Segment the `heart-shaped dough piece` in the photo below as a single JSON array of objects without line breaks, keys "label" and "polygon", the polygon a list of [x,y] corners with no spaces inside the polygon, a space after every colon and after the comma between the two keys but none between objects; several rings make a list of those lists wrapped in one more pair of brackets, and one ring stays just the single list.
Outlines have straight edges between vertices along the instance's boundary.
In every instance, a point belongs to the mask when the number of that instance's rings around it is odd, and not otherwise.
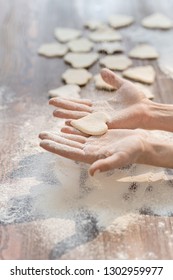
[{"label": "heart-shaped dough piece", "polygon": [[87,68],[94,64],[98,59],[99,57],[100,56],[96,53],[68,53],[64,58],[65,62],[67,62],[71,64],[74,68]]},{"label": "heart-shaped dough piece", "polygon": [[89,36],[90,39],[95,42],[103,42],[108,41],[110,42],[115,41],[122,40],[122,37],[120,33],[112,29],[108,28],[102,28],[98,30],[90,33]]},{"label": "heart-shaped dough piece", "polygon": [[166,16],[162,14],[158,13],[155,13],[147,17],[142,20],[142,25],[147,28],[156,29],[169,29],[173,27],[173,21],[171,20]]},{"label": "heart-shaped dough piece", "polygon": [[113,15],[109,17],[109,23],[112,27],[117,28],[119,28],[127,26],[133,23],[134,22],[134,18],[132,16],[124,15]]},{"label": "heart-shaped dough piece", "polygon": [[132,61],[127,56],[123,55],[108,55],[106,56],[100,60],[100,64],[105,66],[106,67],[112,70],[115,70],[122,71],[126,69],[130,66],[132,65]]},{"label": "heart-shaped dough piece", "polygon": [[68,46],[70,50],[70,51],[75,52],[89,52],[93,47],[93,43],[89,40],[86,38],[80,38],[69,42],[68,45]]},{"label": "heart-shaped dough piece", "polygon": [[91,79],[92,75],[92,74],[85,69],[68,69],[63,73],[62,78],[67,84],[76,84],[80,86],[82,86],[86,85],[89,80]]},{"label": "heart-shaped dough piece", "polygon": [[80,98],[79,91],[80,93],[81,89],[78,85],[70,84],[72,85],[68,85],[62,86],[56,89],[53,89],[49,91],[49,96],[51,97],[55,97],[68,98],[66,99],[71,98]]},{"label": "heart-shaped dough piece", "polygon": [[65,28],[61,27],[62,28],[56,28],[54,32],[54,34],[57,40],[59,40],[61,42],[67,42],[76,38],[80,37],[81,35],[81,31],[76,29],[69,28]]},{"label": "heart-shaped dough piece", "polygon": [[154,47],[151,46],[146,44],[141,44],[137,46],[130,51],[128,55],[130,55],[128,56],[132,58],[145,59],[155,59],[159,57],[158,53],[157,52]]},{"label": "heart-shaped dough piece", "polygon": [[144,83],[151,84],[154,82],[155,78],[155,72],[153,67],[149,65],[145,66],[142,66],[130,68],[126,70],[123,72],[123,76],[130,79]]},{"label": "heart-shaped dough piece", "polygon": [[106,122],[108,121],[108,117],[105,113],[101,112],[94,112],[96,113],[92,113],[84,117],[77,120],[73,120],[71,121],[71,125],[75,128],[86,134],[96,136],[104,134],[108,129]]},{"label": "heart-shaped dough piece", "polygon": [[58,43],[48,43],[50,44],[45,44],[41,45],[39,49],[38,50],[38,54],[48,57],[60,57],[64,56],[67,52],[68,51],[68,47],[64,44]]}]

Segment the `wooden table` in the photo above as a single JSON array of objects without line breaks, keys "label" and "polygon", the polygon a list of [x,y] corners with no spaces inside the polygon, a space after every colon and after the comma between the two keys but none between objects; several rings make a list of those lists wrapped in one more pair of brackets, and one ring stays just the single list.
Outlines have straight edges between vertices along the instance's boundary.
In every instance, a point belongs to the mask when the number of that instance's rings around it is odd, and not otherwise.
[{"label": "wooden table", "polygon": [[[115,220],[108,222],[106,226],[98,220],[100,214],[93,211],[92,194],[88,181],[87,166],[80,165],[70,161],[59,158],[42,150],[39,146],[38,133],[43,130],[60,128],[63,124],[63,120],[55,120],[52,116],[52,109],[48,104],[48,90],[62,85],[61,75],[69,66],[64,63],[63,59],[47,59],[37,55],[37,48],[44,43],[54,41],[53,32],[54,28],[59,26],[80,28],[86,36],[88,32],[82,27],[86,20],[95,18],[106,22],[109,15],[119,13],[129,14],[135,17],[136,21],[134,25],[120,30],[123,36],[123,40],[126,52],[138,42],[147,42],[153,44],[162,54],[173,51],[173,30],[167,31],[160,31],[146,30],[140,26],[140,22],[143,17],[154,12],[162,12],[172,18],[173,1],[152,1],[90,0],[63,1],[59,0],[36,0],[26,1],[22,0],[6,1],[0,0],[0,122],[0,176],[1,180],[0,191],[0,259],[173,259],[173,222],[172,213],[164,215],[153,212],[147,208],[138,207],[137,212],[129,206],[129,212],[115,215]],[[157,72],[157,77],[153,87],[156,102],[172,103],[173,80],[164,74],[160,69],[157,61],[153,62],[133,60],[134,65],[152,64]],[[172,180],[153,181],[148,186],[149,191],[155,183],[155,189],[158,185],[164,193],[164,186],[169,197],[172,193]],[[87,86],[82,89],[81,97],[94,98],[99,95],[91,81]],[[129,188],[123,187],[130,192],[123,196],[122,201],[128,200],[129,193],[135,202],[135,184],[129,184]],[[108,200],[99,206],[104,218],[109,215],[106,205],[110,202]],[[85,197],[89,192],[90,197],[91,209],[78,201],[86,202]],[[93,74],[99,72],[100,67],[98,63],[89,69]],[[107,99],[107,93],[101,92],[99,96]],[[172,171],[164,171],[172,178]],[[165,209],[167,200],[162,199]],[[116,186],[113,191],[116,197]],[[123,226],[121,218],[126,222]],[[129,199],[129,205],[133,201]],[[99,187],[96,191],[100,192]]]}]

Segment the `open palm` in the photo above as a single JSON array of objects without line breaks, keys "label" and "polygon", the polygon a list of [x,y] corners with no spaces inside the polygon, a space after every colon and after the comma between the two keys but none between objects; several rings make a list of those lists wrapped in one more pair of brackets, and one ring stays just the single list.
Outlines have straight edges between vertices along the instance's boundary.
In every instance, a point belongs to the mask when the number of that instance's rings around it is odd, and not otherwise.
[{"label": "open palm", "polygon": [[85,136],[79,133],[75,135],[75,128],[72,134],[65,133],[55,134],[47,132],[42,132],[39,136],[41,140],[40,145],[43,148],[48,151],[70,159],[87,163],[91,164],[89,171],[92,176],[98,170],[101,172],[109,170],[116,168],[120,168],[126,165],[133,163],[142,163],[142,156],[144,152],[144,139],[147,133],[141,130],[115,129],[108,130],[104,135],[100,136]]},{"label": "open palm", "polygon": [[85,116],[90,113],[100,111],[105,112],[109,117],[109,121],[107,124],[109,129],[118,128],[127,128],[131,129],[138,128],[146,128],[146,120],[147,108],[150,101],[146,98],[144,94],[131,82],[124,79],[116,75],[111,71],[107,69],[102,69],[101,73],[103,80],[117,89],[114,97],[108,100],[104,101],[94,101],[82,99],[71,99],[53,98],[48,102],[58,108],[53,113],[55,117],[70,119],[77,119]]}]

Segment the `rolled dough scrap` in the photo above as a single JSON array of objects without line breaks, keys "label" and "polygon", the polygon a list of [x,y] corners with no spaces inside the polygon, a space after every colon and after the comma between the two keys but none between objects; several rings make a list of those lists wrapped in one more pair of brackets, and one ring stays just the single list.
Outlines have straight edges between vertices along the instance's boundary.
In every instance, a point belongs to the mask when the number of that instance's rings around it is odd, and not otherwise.
[{"label": "rolled dough scrap", "polygon": [[66,99],[71,98],[80,98],[80,95],[79,94],[81,90],[79,86],[77,85],[70,84],[72,85],[67,85],[59,87],[60,88],[50,90],[49,92],[49,96],[52,97],[57,97],[68,98]]},{"label": "rolled dough scrap", "polygon": [[123,74],[124,77],[129,78],[133,80],[138,81],[143,83],[152,84],[154,82],[155,78],[155,72],[153,67],[149,65],[145,66],[142,66],[130,68],[124,71]]},{"label": "rolled dough scrap", "polygon": [[76,29],[69,28],[65,28],[61,27],[62,28],[56,28],[54,32],[54,34],[57,40],[59,40],[61,42],[67,42],[81,36],[81,31]]},{"label": "rolled dough scrap", "polygon": [[67,53],[68,49],[67,45],[58,43],[48,43],[50,44],[45,44],[41,45],[39,49],[38,50],[38,54],[48,57],[61,57],[65,55]]},{"label": "rolled dough scrap", "polygon": [[64,58],[65,62],[69,63],[75,68],[87,68],[94,64],[97,60],[98,60],[99,56],[97,53],[67,53]]},{"label": "rolled dough scrap", "polygon": [[117,70],[122,71],[126,69],[130,66],[132,65],[132,61],[127,57],[124,55],[108,55],[106,56],[100,60],[100,64],[103,65],[108,68],[112,70]]},{"label": "rolled dough scrap", "polygon": [[110,85],[103,80],[100,74],[98,74],[94,76],[95,85],[97,89],[103,89],[108,91],[112,91],[116,89]]},{"label": "rolled dough scrap", "polygon": [[85,69],[69,69],[67,70],[63,73],[62,78],[67,84],[76,84],[80,86],[86,85],[88,81],[92,78],[92,74],[90,73]]},{"label": "rolled dough scrap", "polygon": [[84,117],[77,120],[73,120],[71,121],[71,125],[75,128],[89,135],[95,135],[95,136],[104,134],[108,129],[106,122],[108,121],[108,117],[105,113],[101,112],[94,112],[96,113],[92,113]]},{"label": "rolled dough scrap", "polygon": [[135,175],[123,177],[117,180],[117,181],[122,182],[152,182],[160,180],[164,180],[164,175],[163,175],[164,173],[163,172],[159,172],[155,174],[152,172],[148,172],[144,169],[142,174]]},{"label": "rolled dough scrap", "polygon": [[127,26],[133,23],[134,22],[134,18],[132,16],[124,15],[113,15],[109,17],[109,21],[108,19],[110,25],[115,28],[119,28]]},{"label": "rolled dough scrap", "polygon": [[97,50],[100,52],[104,52],[108,54],[112,54],[116,52],[123,52],[123,48],[121,43],[117,42],[104,42],[106,43],[102,43],[98,46]]},{"label": "rolled dough scrap", "polygon": [[168,17],[160,13],[155,13],[147,17],[145,17],[142,21],[142,25],[147,28],[156,29],[169,29],[173,27],[173,21],[168,18]]},{"label": "rolled dough scrap", "polygon": [[147,59],[155,59],[159,57],[159,55],[155,49],[155,48],[149,45],[145,44],[141,44],[137,46],[130,51],[128,55],[130,55],[128,56],[132,58]]},{"label": "rolled dough scrap", "polygon": [[95,42],[114,41],[122,40],[122,38],[121,34],[117,32],[112,29],[108,28],[102,28],[98,30],[90,33],[89,36],[90,39]]},{"label": "rolled dough scrap", "polygon": [[75,52],[89,52],[93,47],[93,43],[89,40],[86,38],[80,38],[69,42],[68,45],[68,46],[70,50],[70,51]]},{"label": "rolled dough scrap", "polygon": [[100,28],[104,25],[101,21],[95,20],[91,20],[87,21],[84,25],[86,27],[90,29],[91,30],[99,29]]},{"label": "rolled dough scrap", "polygon": [[150,86],[141,84],[141,83],[136,82],[135,84],[134,82],[135,86],[136,86],[143,92],[148,99],[153,99],[154,97],[153,93],[152,92],[150,87],[152,86]]}]

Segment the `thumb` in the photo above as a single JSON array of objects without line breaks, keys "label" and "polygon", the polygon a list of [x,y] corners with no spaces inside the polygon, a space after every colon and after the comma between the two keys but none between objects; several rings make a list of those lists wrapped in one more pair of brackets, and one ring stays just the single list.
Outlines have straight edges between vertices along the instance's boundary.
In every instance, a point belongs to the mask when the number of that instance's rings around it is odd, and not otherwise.
[{"label": "thumb", "polygon": [[104,81],[115,88],[115,89],[119,89],[125,82],[125,80],[117,75],[112,71],[106,68],[103,68],[101,71],[101,75]]},{"label": "thumb", "polygon": [[100,159],[96,161],[90,166],[89,170],[89,174],[93,177],[96,171],[103,172],[111,170],[115,168],[120,168],[128,164],[127,159],[127,157],[125,153],[123,152],[118,152],[106,158],[102,159]]}]

